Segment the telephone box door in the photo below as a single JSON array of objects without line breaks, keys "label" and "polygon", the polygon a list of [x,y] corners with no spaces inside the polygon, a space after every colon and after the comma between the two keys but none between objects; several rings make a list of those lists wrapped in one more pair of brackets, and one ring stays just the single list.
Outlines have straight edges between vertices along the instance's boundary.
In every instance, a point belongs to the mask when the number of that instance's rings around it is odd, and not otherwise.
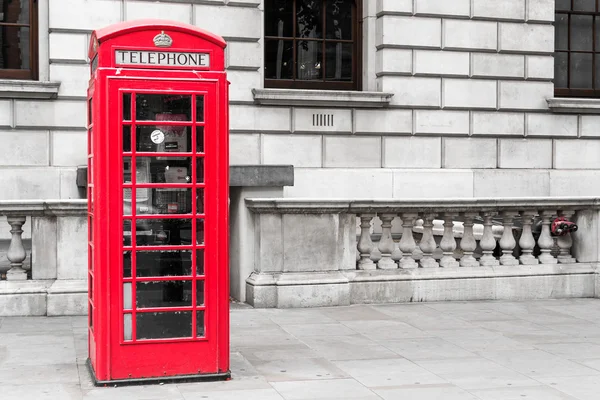
[{"label": "telephone box door", "polygon": [[227,346],[228,337],[219,338],[219,324],[228,314],[220,312],[220,285],[227,280],[219,277],[219,236],[227,233],[218,225],[219,214],[226,211],[219,207],[217,188],[219,174],[218,123],[218,83],[211,81],[161,81],[109,78],[109,98],[116,100],[109,105],[109,151],[110,181],[117,183],[109,191],[119,191],[111,196],[115,200],[108,211],[113,222],[110,234],[111,260],[109,268],[111,297],[110,304],[110,379],[133,379],[172,375],[198,374],[228,370],[219,365],[219,346]]}]

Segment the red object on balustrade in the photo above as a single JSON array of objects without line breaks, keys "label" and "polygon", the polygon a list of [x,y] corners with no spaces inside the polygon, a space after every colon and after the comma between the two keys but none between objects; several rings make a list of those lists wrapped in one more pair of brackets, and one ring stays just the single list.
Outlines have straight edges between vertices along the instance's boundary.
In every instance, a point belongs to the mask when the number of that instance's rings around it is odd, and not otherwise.
[{"label": "red object on balustrade", "polygon": [[228,164],[228,84],[225,71],[224,50],[226,44],[222,38],[191,25],[159,20],[144,20],[120,23],[93,32],[90,43],[91,76],[88,92],[88,153],[89,297],[89,367],[96,384],[129,384],[172,380],[229,379]]}]

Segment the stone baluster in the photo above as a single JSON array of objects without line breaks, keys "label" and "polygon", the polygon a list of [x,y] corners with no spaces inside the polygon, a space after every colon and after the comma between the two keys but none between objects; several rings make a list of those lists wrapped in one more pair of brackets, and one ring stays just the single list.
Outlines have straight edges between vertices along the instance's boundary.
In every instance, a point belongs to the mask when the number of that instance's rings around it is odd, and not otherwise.
[{"label": "stone baluster", "polygon": [[460,246],[463,252],[463,255],[460,261],[460,267],[478,267],[480,264],[473,255],[474,252],[477,247],[477,243],[473,233],[474,218],[479,214],[477,213],[463,213],[464,221],[463,225],[464,227],[464,231]]},{"label": "stone baluster", "polygon": [[373,249],[373,243],[371,239],[371,234],[370,230],[371,226],[371,222],[375,215],[373,214],[363,214],[359,215],[361,222],[360,226],[361,230],[359,241],[357,246],[360,256],[358,263],[358,269],[365,270],[371,270],[376,269],[376,265],[371,259],[371,253]]},{"label": "stone baluster", "polygon": [[503,226],[504,230],[501,238],[499,243],[502,250],[502,256],[500,257],[500,261],[501,265],[518,265],[519,261],[512,255],[514,249],[516,245],[516,241],[514,237],[513,230],[514,215],[515,217],[516,212],[512,211],[502,211],[503,222]]},{"label": "stone baluster", "polygon": [[378,262],[377,265],[379,269],[393,269],[397,268],[397,264],[395,262],[392,258],[392,254],[395,248],[395,244],[392,237],[391,230],[392,226],[392,222],[396,215],[394,214],[380,214],[379,217],[382,222],[382,232],[378,247],[382,257]]},{"label": "stone baluster", "polygon": [[423,217],[423,232],[421,240],[419,245],[420,249],[423,253],[423,256],[420,261],[420,267],[425,268],[436,268],[440,266],[433,257],[433,253],[437,246],[434,238],[433,231],[433,221],[435,217],[435,214],[425,214]]},{"label": "stone baluster", "polygon": [[446,268],[452,268],[460,266],[458,262],[454,257],[454,252],[457,246],[453,231],[453,220],[456,215],[452,213],[446,213],[443,215],[444,223],[444,231],[442,239],[440,243],[440,247],[443,252],[443,255],[439,263],[440,266]]},{"label": "stone baluster", "polygon": [[[557,244],[559,248],[559,254],[557,258],[559,263],[575,263],[576,259],[571,256],[571,249],[573,242],[571,234],[567,233],[566,235],[557,237]],[[570,221],[572,217],[575,213],[574,211],[560,211],[558,215],[566,218]]]},{"label": "stone baluster", "polygon": [[540,263],[547,264],[555,264],[559,261],[553,256],[552,257],[551,251],[554,244],[550,229],[551,217],[556,214],[552,211],[542,211],[540,214],[542,221],[542,228],[540,236],[538,240],[538,245],[540,249],[540,255],[538,258]]},{"label": "stone baluster", "polygon": [[483,235],[480,241],[480,246],[482,250],[482,256],[479,261],[481,266],[499,266],[499,261],[495,258],[493,254],[497,244],[493,232],[492,227],[493,225],[492,220],[495,213],[485,213],[483,226],[484,226]]},{"label": "stone baluster", "polygon": [[519,241],[519,245],[521,249],[522,253],[519,258],[520,263],[524,265],[535,265],[540,262],[533,256],[533,252],[535,245],[535,240],[533,236],[532,229],[533,218],[537,213],[533,210],[526,210],[521,213],[523,223],[523,227],[521,236]]},{"label": "stone baluster", "polygon": [[11,267],[6,276],[6,280],[27,280],[27,274],[23,267],[23,262],[26,258],[26,254],[22,239],[22,234],[23,232],[22,227],[26,221],[26,217],[16,216],[7,216],[7,222],[12,227],[10,231],[12,235],[10,244],[7,253],[7,258],[10,262]]},{"label": "stone baluster", "polygon": [[402,252],[402,258],[399,262],[401,268],[406,269],[417,268],[417,264],[412,255],[416,247],[416,243],[413,236],[413,221],[417,218],[417,214],[409,213],[402,213],[401,217],[402,221],[403,231],[401,239],[399,243],[399,247]]}]

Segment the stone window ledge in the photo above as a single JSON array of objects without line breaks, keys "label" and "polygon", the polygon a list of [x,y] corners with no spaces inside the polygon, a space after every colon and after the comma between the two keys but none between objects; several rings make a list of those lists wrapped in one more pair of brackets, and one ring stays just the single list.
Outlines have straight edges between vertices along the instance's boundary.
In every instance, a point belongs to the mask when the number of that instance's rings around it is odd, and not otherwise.
[{"label": "stone window ledge", "polygon": [[264,105],[295,106],[326,107],[347,107],[370,108],[383,108],[388,106],[393,95],[393,93],[348,91],[310,90],[286,89],[253,89],[254,100],[256,104]]},{"label": "stone window ledge", "polygon": [[6,80],[2,79],[0,82],[0,98],[14,98],[37,99],[52,99],[57,97],[59,89],[60,82],[45,82],[21,80]]},{"label": "stone window ledge", "polygon": [[549,107],[552,111],[560,113],[576,113],[581,114],[585,113],[590,114],[600,114],[600,99],[584,98],[549,98],[547,101]]}]

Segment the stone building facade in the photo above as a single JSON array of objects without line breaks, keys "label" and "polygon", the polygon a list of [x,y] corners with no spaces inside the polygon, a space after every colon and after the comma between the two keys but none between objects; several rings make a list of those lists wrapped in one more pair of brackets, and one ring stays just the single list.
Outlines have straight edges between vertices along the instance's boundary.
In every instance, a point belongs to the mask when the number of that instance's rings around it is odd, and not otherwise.
[{"label": "stone building facade", "polygon": [[[285,197],[356,197],[399,198],[597,195],[600,191],[600,144],[595,100],[556,98],[554,93],[555,9],[560,5],[553,0],[364,0],[359,4],[358,35],[362,46],[356,61],[361,71],[359,91],[308,93],[300,89],[280,90],[264,89],[265,65],[264,15],[268,0],[177,0],[165,1],[111,0],[52,0],[38,3],[38,80],[0,82],[0,135],[4,141],[0,155],[0,199],[79,198],[75,182],[76,166],[85,164],[85,100],[88,76],[87,46],[91,30],[119,21],[146,18],[164,18],[193,24],[223,36],[228,42],[228,75],[231,82],[231,164],[293,164],[296,184],[285,189]],[[331,118],[332,124],[319,123],[319,116]]]}]

